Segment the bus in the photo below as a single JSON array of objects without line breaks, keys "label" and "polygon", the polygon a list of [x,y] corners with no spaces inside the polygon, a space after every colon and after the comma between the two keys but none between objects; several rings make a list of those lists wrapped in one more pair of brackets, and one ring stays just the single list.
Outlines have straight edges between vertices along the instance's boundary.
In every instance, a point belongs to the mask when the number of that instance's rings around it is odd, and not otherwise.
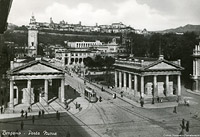
[{"label": "bus", "polygon": [[93,102],[97,102],[97,99],[96,92],[94,91],[95,90],[89,87],[86,87],[84,91],[84,95],[86,99],[90,102],[95,103]]}]

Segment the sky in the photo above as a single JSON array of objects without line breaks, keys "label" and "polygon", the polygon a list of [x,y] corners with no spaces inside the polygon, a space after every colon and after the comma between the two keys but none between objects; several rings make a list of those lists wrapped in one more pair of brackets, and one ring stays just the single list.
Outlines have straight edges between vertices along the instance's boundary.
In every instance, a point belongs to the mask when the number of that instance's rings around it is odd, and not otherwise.
[{"label": "sky", "polygon": [[150,31],[162,30],[187,25],[187,24],[200,25],[200,0],[13,0],[12,6],[9,15],[8,22],[21,26],[22,25],[29,25],[30,18],[33,14],[38,22],[49,22],[51,16],[54,22],[58,23],[62,20],[71,24],[77,24],[80,20],[83,25],[94,26],[97,22],[99,26],[100,25],[109,25],[113,23],[120,22],[128,26],[130,26],[136,29],[143,29],[145,28]]}]

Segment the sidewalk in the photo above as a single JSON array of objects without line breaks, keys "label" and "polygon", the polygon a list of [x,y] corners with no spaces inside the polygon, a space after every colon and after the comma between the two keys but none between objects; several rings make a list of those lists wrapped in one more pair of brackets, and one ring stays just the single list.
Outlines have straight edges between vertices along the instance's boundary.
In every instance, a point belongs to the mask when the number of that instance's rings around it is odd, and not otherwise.
[{"label": "sidewalk", "polygon": [[192,94],[199,95],[200,97],[200,92],[196,92],[189,89],[186,89],[186,92],[188,92]]},{"label": "sidewalk", "polygon": [[[62,112],[66,112],[70,114],[74,115],[80,112],[81,112],[87,108],[89,104],[84,98],[81,97],[77,98],[71,102],[68,100],[66,101],[71,103],[68,104],[68,108],[66,109],[64,104],[62,103],[57,99],[52,102],[47,106],[44,106],[39,103],[32,105],[32,110],[33,111],[29,112],[28,111],[28,106],[23,104],[18,104],[20,105],[15,106],[14,110],[9,108],[6,108],[5,112],[2,114],[0,114],[0,119],[13,118],[21,117],[21,112],[22,108],[23,110],[28,112],[28,117],[29,116],[36,115],[38,115],[39,110],[44,110],[45,112],[45,114],[51,114],[56,113],[56,111]],[[77,108],[76,110],[75,102],[78,102],[76,103],[81,104],[80,108]]]},{"label": "sidewalk", "polygon": [[[136,98],[132,98],[130,99],[124,95],[122,98],[120,94],[120,91],[117,90],[119,89],[114,89],[116,88],[112,89],[108,88],[105,86],[95,83],[91,82],[89,83],[99,88],[100,90],[102,87],[103,86],[104,90],[104,92],[106,92],[112,95],[115,93],[117,96],[117,98],[119,98],[124,101],[132,105],[137,107],[141,107],[141,106],[138,99]],[[159,103],[155,102],[154,104],[149,104],[151,103],[145,104],[144,104],[143,108],[150,109],[162,108],[166,108],[178,106],[178,103],[176,102],[165,102]]]}]

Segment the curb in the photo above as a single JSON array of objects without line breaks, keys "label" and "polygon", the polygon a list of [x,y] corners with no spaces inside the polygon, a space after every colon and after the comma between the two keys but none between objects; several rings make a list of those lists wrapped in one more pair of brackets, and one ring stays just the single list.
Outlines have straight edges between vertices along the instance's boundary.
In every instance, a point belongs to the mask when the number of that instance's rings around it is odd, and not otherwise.
[{"label": "curb", "polygon": [[187,89],[186,88],[186,92],[193,94],[198,95],[200,96],[200,92],[195,92],[191,90]]}]

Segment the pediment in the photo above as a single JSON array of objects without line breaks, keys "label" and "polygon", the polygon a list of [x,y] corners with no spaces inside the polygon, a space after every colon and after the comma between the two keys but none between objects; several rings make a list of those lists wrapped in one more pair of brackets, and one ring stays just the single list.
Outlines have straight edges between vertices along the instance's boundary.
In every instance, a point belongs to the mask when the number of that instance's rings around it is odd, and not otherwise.
[{"label": "pediment", "polygon": [[154,70],[163,69],[167,70],[165,69],[171,69],[169,70],[173,69],[177,69],[178,68],[170,64],[163,62],[161,62],[157,64],[148,68],[150,70]]},{"label": "pediment", "polygon": [[17,72],[20,73],[55,73],[62,72],[58,70],[49,66],[47,66],[43,64],[38,63],[38,64],[33,65],[22,69]]}]

